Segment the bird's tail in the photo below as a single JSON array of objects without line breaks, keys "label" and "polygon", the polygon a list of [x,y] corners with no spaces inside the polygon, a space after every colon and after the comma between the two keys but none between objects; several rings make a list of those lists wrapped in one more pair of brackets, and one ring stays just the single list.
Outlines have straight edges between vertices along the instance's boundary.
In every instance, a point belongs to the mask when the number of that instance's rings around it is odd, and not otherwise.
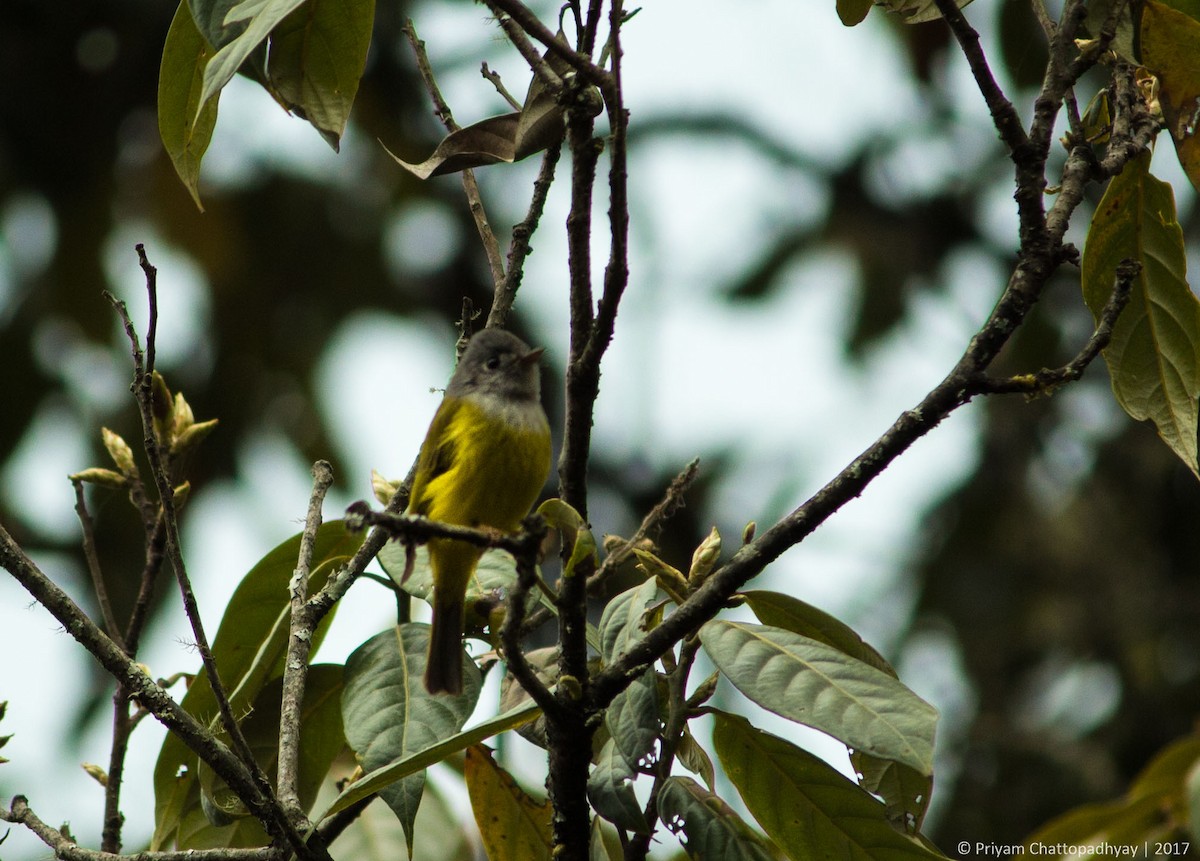
[{"label": "bird's tail", "polygon": [[443,604],[435,588],[432,629],[424,679],[425,688],[430,694],[447,693],[456,695],[462,693],[463,681],[463,659],[462,636],[464,621],[464,602],[463,598]]}]

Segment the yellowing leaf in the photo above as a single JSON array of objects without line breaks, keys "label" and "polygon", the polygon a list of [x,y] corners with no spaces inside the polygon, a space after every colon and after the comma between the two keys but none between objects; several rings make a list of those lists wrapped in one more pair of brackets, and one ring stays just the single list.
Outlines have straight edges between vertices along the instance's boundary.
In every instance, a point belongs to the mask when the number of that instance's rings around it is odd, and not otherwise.
[{"label": "yellowing leaf", "polygon": [[1175,145],[1179,160],[1193,186],[1200,190],[1200,139],[1197,134],[1200,123],[1200,68],[1195,61],[1196,46],[1200,44],[1200,22],[1186,14],[1156,0],[1146,0],[1142,15],[1140,32],[1142,57],[1145,66],[1157,76],[1160,85],[1159,99],[1167,125]]},{"label": "yellowing leaf", "polygon": [[1145,153],[1130,162],[1119,176],[1113,178],[1099,205],[1089,231],[1082,262],[1082,285],[1087,306],[1098,316],[1111,294],[1116,267],[1125,257],[1140,261],[1143,267],[1133,286],[1130,301],[1114,327],[1112,339],[1104,353],[1116,400],[1133,419],[1153,421],[1164,442],[1200,477],[1197,455],[1197,396],[1200,392],[1200,302],[1188,287],[1182,232],[1176,218],[1172,188],[1149,174],[1150,153]]},{"label": "yellowing leaf", "polygon": [[489,750],[479,744],[466,749],[465,777],[469,795],[486,854],[490,861],[533,861],[551,858],[552,844],[551,822],[552,808],[549,802],[538,802],[522,790],[511,776],[494,761]]}]

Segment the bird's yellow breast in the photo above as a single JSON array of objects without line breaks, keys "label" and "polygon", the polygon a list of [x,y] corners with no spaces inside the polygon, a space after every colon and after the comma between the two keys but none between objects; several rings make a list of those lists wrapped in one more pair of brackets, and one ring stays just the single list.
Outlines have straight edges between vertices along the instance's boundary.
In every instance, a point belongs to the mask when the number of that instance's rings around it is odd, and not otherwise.
[{"label": "bird's yellow breast", "polygon": [[505,531],[514,531],[535,502],[550,470],[551,446],[549,427],[540,405],[531,403],[515,409],[506,405],[496,409],[485,400],[481,403],[469,398],[457,398],[443,404],[438,410],[453,410],[449,416],[442,416],[439,443],[449,455],[445,470],[414,487],[412,506],[434,520],[475,527],[488,526]]}]

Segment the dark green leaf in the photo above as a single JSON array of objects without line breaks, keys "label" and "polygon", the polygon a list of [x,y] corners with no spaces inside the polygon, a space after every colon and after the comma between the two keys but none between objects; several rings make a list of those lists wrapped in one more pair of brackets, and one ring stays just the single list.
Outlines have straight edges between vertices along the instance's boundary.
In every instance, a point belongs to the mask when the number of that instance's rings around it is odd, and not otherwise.
[{"label": "dark green leaf", "polygon": [[830,857],[854,861],[920,861],[945,857],[896,829],[889,821],[884,806],[858,786],[816,756],[784,740],[753,727],[741,716],[717,712],[713,738],[720,762],[748,808],[765,831],[792,858]]},{"label": "dark green leaf", "polygon": [[676,753],[677,760],[687,769],[703,778],[710,791],[715,791],[715,772],[712,761],[708,754],[697,742],[689,729],[685,725]]},{"label": "dark green leaf", "polygon": [[165,42],[160,70],[157,101],[159,134],[176,172],[198,206],[202,209],[198,187],[201,162],[210,142],[218,112],[218,98],[213,98],[200,110],[200,98],[205,68],[213,53],[213,49],[197,29],[185,3],[181,3],[175,14]]},{"label": "dark green leaf", "polygon": [[271,33],[267,72],[277,95],[327,137],[336,150],[356,94],[365,64],[374,22],[375,0],[310,0],[282,20]]},{"label": "dark green leaf", "polygon": [[882,758],[899,761],[926,775],[932,774],[933,742],[937,711],[894,678],[823,643],[778,628],[715,620],[701,628],[702,644],[722,673],[752,701],[782,716],[820,730],[852,747]]},{"label": "dark green leaf", "polygon": [[608,661],[625,651],[628,646],[645,636],[648,613],[657,598],[657,582],[653,579],[649,579],[612,598],[605,607],[599,625],[601,652],[602,658]]},{"label": "dark green leaf", "polygon": [[691,857],[727,861],[771,861],[773,854],[764,839],[750,828],[724,801],[689,778],[674,776],[664,782],[659,797],[659,813],[664,823],[673,831],[683,833],[687,850]]},{"label": "dark green leaf", "polygon": [[856,750],[851,752],[852,765],[861,776],[861,784],[866,790],[883,799],[889,820],[898,828],[908,833],[915,833],[921,829],[931,798],[933,780],[931,776],[924,775],[901,763],[879,758]]},{"label": "dark green leaf", "polygon": [[318,822],[343,810],[369,796],[377,793],[398,780],[425,768],[473,745],[506,731],[512,730],[536,718],[542,712],[534,703],[529,702],[510,710],[459,733],[443,741],[366,775],[343,790],[319,816],[314,817],[314,821]]},{"label": "dark green leaf", "polygon": [[1176,218],[1174,198],[1170,186],[1149,175],[1150,152],[1146,152],[1131,161],[1121,174],[1112,179],[1098,207],[1088,234],[1082,262],[1082,280],[1085,302],[1098,317],[1111,294],[1117,266],[1125,257],[1141,261],[1142,269],[1134,283],[1129,303],[1116,323],[1110,344],[1104,352],[1116,400],[1133,419],[1153,421],[1161,437],[1195,474],[1200,475],[1197,453],[1197,396],[1200,392],[1200,302],[1188,287],[1182,232]]},{"label": "dark green leaf", "polygon": [[[428,748],[458,733],[476,705],[482,680],[476,665],[463,653],[464,692],[457,696],[428,694],[422,681],[428,647],[429,625],[410,622],[374,636],[357,649],[347,660],[342,701],[342,712],[347,741],[366,771],[373,771]],[[380,792],[404,826],[410,852],[412,847],[412,829],[424,786],[424,771],[413,773]]]},{"label": "dark green leaf", "polygon": [[865,19],[873,4],[873,0],[837,0],[836,7],[839,18],[844,26],[854,26],[860,23]]},{"label": "dark green leaf", "polygon": [[[340,700],[343,668],[339,665],[317,664],[309,668],[300,718],[301,733],[299,751],[298,792],[301,804],[306,811],[310,809],[318,791],[335,758],[346,746],[342,725]],[[257,839],[256,829],[226,829],[221,827],[249,813],[218,776],[201,762],[198,775],[201,786],[202,798],[210,823],[219,828],[213,835],[205,835],[201,829],[193,832],[190,839],[208,846],[250,846],[263,844],[236,842],[221,844],[221,840]],[[278,764],[282,678],[277,678],[262,689],[242,727],[243,733],[264,773],[274,782]],[[225,815],[214,822],[213,812]]]},{"label": "dark green leaf", "polygon": [[[212,651],[235,714],[244,714],[267,681],[281,675],[288,639],[289,596],[288,588],[298,557],[301,536],[297,534],[272,550],[247,573],[232,596],[212,644]],[[151,846],[160,850],[174,840],[179,848],[190,848],[174,836],[190,809],[199,815],[199,794],[194,785],[198,759],[174,734],[166,736],[154,770],[155,804],[155,830]],[[347,532],[343,520],[325,522],[317,532],[309,584],[310,595],[322,587],[331,574],[346,563],[364,539],[362,533]],[[205,671],[200,670],[181,703],[184,709],[194,716],[211,722],[218,709]],[[335,614],[329,613],[317,629],[313,641],[314,654]]]},{"label": "dark green leaf", "polygon": [[624,757],[636,767],[648,766],[653,760],[652,755],[660,733],[658,698],[655,673],[652,669],[647,669],[613,700],[606,711],[605,720],[614,741]]},{"label": "dark green leaf", "polygon": [[245,29],[245,23],[241,21],[227,23],[228,16],[233,9],[241,4],[243,0],[185,0],[187,5],[198,28],[210,45],[219,48],[229,43]]},{"label": "dark green leaf", "polygon": [[274,27],[302,4],[312,0],[244,0],[228,10],[223,23],[227,26],[245,22],[245,28],[232,39],[224,43],[206,65],[200,96],[200,106],[204,105],[231,80],[241,66],[255,51],[261,47]]},{"label": "dark green leaf", "polygon": [[632,781],[637,776],[611,739],[603,747],[589,776],[587,789],[588,797],[597,813],[620,828],[642,834],[648,829],[643,812],[634,792]]}]

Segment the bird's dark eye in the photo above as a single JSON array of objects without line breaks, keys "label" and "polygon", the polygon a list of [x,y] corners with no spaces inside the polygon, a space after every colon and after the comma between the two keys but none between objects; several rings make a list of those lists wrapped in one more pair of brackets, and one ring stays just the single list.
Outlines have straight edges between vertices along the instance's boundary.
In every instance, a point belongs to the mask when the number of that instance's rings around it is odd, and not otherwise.
[{"label": "bird's dark eye", "polygon": [[485,363],[485,367],[490,370],[498,369],[501,363],[500,356],[494,355],[488,358]]}]

